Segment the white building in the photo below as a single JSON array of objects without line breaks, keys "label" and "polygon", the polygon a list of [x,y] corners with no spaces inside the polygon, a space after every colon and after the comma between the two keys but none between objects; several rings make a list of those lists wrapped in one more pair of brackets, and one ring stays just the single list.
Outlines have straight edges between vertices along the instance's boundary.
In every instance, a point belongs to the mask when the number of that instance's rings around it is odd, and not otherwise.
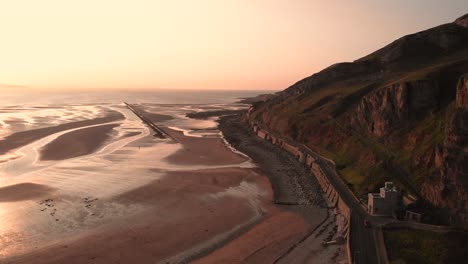
[{"label": "white building", "polygon": [[398,192],[392,182],[385,182],[385,186],[381,188],[379,193],[368,193],[368,212],[375,215],[392,215],[393,211],[397,208],[398,200]]}]

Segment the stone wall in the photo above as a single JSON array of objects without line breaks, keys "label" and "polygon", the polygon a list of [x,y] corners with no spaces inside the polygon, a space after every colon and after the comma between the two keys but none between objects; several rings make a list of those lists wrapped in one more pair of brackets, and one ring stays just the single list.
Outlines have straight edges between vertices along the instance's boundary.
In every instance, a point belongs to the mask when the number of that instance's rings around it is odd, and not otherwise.
[{"label": "stone wall", "polygon": [[335,208],[338,214],[342,215],[345,220],[344,228],[342,231],[342,236],[347,240],[347,249],[348,259],[351,260],[349,240],[350,226],[351,210],[349,207],[342,199],[334,187],[330,182],[326,174],[324,173],[313,154],[306,148],[295,144],[289,141],[260,128],[257,124],[251,124],[256,135],[263,139],[267,140],[280,147],[294,156],[302,163],[309,168],[311,172],[311,176],[314,176],[317,180],[323,192],[323,196],[326,201],[329,208]]},{"label": "stone wall", "polygon": [[261,129],[260,128],[257,132],[257,136],[263,139],[267,140],[268,138],[268,133],[265,131]]}]

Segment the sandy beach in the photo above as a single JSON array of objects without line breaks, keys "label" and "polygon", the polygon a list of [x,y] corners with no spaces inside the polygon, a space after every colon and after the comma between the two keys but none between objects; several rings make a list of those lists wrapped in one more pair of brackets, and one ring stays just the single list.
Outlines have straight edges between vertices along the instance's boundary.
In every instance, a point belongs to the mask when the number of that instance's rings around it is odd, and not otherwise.
[{"label": "sandy beach", "polygon": [[0,202],[14,202],[18,201],[38,199],[48,196],[53,193],[54,189],[48,186],[38,184],[30,183],[22,183],[18,184],[2,187],[0,187]]},{"label": "sandy beach", "polygon": [[[0,260],[4,263],[203,263],[272,263],[283,258],[328,218],[327,209],[322,208],[319,196],[310,196],[308,206],[300,205],[303,198],[295,196],[289,181],[284,181],[281,171],[287,170],[294,175],[302,175],[302,169],[292,158],[274,153],[260,146],[253,162],[249,157],[233,150],[213,128],[210,120],[194,126],[195,136],[187,130],[192,123],[184,115],[191,107],[153,105],[149,107],[141,107],[171,138],[159,139],[131,112],[120,106],[111,109],[120,113],[105,117],[68,123],[50,127],[14,133],[6,138],[13,138],[15,143],[3,148],[18,151],[21,158],[3,163],[4,173],[16,173],[21,177],[8,179],[0,189],[0,217],[5,217],[4,225],[0,227],[0,241],[10,241],[0,247]],[[278,201],[288,201],[298,205],[287,206],[274,204]],[[173,127],[177,119],[181,118],[182,128]],[[273,160],[276,165],[269,165],[271,155],[279,158]],[[206,109],[212,111],[213,106],[208,105]]]},{"label": "sandy beach", "polygon": [[302,236],[306,231],[308,226],[302,218],[297,214],[272,208],[270,208],[270,212],[261,222],[241,236],[209,255],[193,262],[198,264],[207,263],[273,263],[283,254],[296,242],[300,240]]},{"label": "sandy beach", "polygon": [[41,160],[59,160],[71,158],[93,153],[102,146],[105,142],[111,138],[109,135],[118,124],[110,124],[106,125],[96,126],[73,131],[60,136],[50,143],[41,149]]},{"label": "sandy beach", "polygon": [[193,137],[184,136],[183,132],[174,130],[169,128],[162,128],[178,142],[183,145],[182,149],[167,158],[166,160],[172,163],[178,164],[195,165],[201,164],[206,165],[224,165],[240,163],[249,160],[244,156],[240,155],[229,150],[220,137],[213,138]]},{"label": "sandy beach", "polygon": [[93,119],[73,122],[71,122],[55,126],[23,131],[19,132],[9,135],[0,141],[0,154],[4,154],[12,150],[31,143],[44,137],[66,130],[81,127],[94,125],[104,123],[120,120],[124,117],[120,113],[116,112],[112,113],[105,117],[101,117]]},{"label": "sandy beach", "polygon": [[[268,184],[264,177],[253,170],[244,170],[232,168],[190,172],[175,172],[166,176],[160,180],[155,181],[136,189],[112,198],[110,202],[116,202],[128,205],[138,203],[145,204],[148,210],[129,217],[123,222],[114,223],[97,229],[71,241],[63,241],[11,260],[5,263],[81,263],[93,260],[94,263],[112,263],[116,262],[129,263],[155,263],[171,257],[185,251],[192,253],[192,249],[209,241],[218,235],[226,233],[259,214],[250,204],[245,202],[246,199],[258,199],[245,194],[225,193],[227,188],[238,188],[240,183],[246,181],[255,186],[257,181],[264,186]],[[220,237],[211,243],[221,243],[226,238]],[[260,204],[262,202],[251,200]],[[208,242],[206,247],[211,247]]]}]

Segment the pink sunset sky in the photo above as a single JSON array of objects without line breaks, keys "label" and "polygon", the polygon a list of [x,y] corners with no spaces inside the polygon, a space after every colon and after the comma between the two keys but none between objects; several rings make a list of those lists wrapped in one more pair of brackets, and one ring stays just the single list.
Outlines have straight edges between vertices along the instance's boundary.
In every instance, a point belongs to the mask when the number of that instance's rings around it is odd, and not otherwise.
[{"label": "pink sunset sky", "polygon": [[468,11],[468,2],[464,0],[439,1],[433,0],[394,1],[358,0],[337,1],[299,0],[180,0],[163,1],[137,0],[86,0],[74,1],[52,0],[17,0],[0,2],[0,90],[23,88],[34,89],[150,89],[154,88],[177,89],[258,89],[279,90],[336,62],[355,60],[402,36],[445,23],[451,22]]}]

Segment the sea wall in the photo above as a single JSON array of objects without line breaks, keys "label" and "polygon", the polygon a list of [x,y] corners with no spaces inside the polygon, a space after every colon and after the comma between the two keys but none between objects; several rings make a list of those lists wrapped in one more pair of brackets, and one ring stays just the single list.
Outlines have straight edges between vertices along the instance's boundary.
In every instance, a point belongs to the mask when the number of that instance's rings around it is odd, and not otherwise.
[{"label": "sea wall", "polygon": [[274,134],[254,123],[250,123],[253,130],[256,135],[261,138],[269,141],[273,144],[278,146],[298,159],[303,164],[310,169],[311,175],[316,178],[323,192],[323,196],[329,208],[334,208],[337,214],[341,215],[344,219],[344,224],[340,234],[346,241],[346,246],[349,263],[351,263],[350,246],[349,240],[351,211],[349,207],[339,195],[339,194],[329,180],[327,175],[326,175],[317,161],[318,155],[314,153],[308,148],[306,147]]},{"label": "sea wall", "polygon": [[257,136],[263,139],[268,140],[268,133],[265,131],[261,129],[258,129],[257,134]]}]

